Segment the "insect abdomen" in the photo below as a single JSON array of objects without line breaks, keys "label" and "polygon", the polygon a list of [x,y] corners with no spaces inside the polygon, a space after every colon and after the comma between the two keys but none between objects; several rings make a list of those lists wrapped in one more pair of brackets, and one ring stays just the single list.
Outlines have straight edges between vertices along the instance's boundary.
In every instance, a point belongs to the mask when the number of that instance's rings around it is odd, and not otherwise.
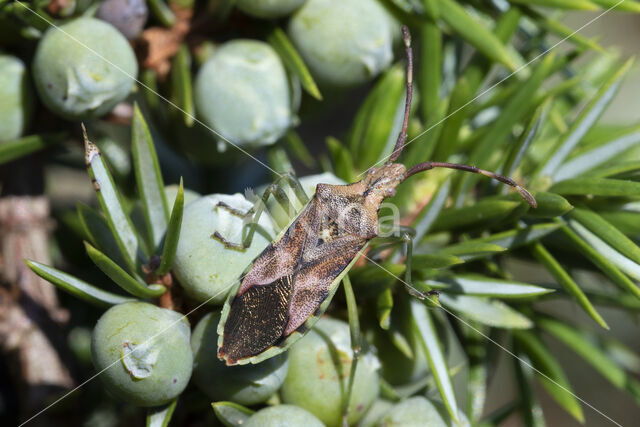
[{"label": "insect abdomen", "polygon": [[286,326],[289,320],[288,309],[290,302],[292,290],[291,276],[286,276],[274,282],[266,285],[253,286],[241,295],[236,297],[231,304],[231,309],[224,329],[223,346],[219,349],[218,356],[227,358],[227,364],[234,364],[237,360],[253,356],[276,344],[282,337]]}]

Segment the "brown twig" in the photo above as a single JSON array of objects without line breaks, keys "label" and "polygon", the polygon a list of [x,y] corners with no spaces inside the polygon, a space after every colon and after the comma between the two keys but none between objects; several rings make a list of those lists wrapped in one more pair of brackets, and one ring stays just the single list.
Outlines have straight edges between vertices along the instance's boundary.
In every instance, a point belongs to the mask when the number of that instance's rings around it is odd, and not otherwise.
[{"label": "brown twig", "polygon": [[185,40],[191,29],[191,22],[193,15],[193,8],[181,9],[176,6],[172,6],[176,19],[175,23],[171,28],[159,27],[151,27],[144,30],[136,42],[136,49],[140,62],[145,69],[153,69],[161,80],[168,74],[171,68],[171,59],[177,53],[181,43]]},{"label": "brown twig", "polygon": [[147,264],[142,267],[143,272],[146,274],[145,281],[148,284],[160,284],[166,287],[167,291],[158,298],[157,305],[163,308],[179,311],[182,305],[182,298],[180,290],[178,287],[172,286],[174,281],[171,272],[159,276],[155,273],[160,265],[161,258],[158,256],[152,256]]}]

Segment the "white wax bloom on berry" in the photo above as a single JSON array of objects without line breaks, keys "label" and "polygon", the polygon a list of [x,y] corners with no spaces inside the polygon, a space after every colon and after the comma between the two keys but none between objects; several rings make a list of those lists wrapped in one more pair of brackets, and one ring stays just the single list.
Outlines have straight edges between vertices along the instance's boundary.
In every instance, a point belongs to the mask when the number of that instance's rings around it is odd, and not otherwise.
[{"label": "white wax bloom on berry", "polygon": [[272,144],[286,132],[294,120],[290,83],[283,64],[274,49],[264,42],[253,40],[233,40],[222,45],[200,69],[195,81],[195,99],[198,116],[219,134],[233,143],[244,146],[259,146]]},{"label": "white wax bloom on berry", "polygon": [[114,106],[126,98],[133,88],[138,70],[137,60],[129,43],[115,27],[103,21],[91,18],[79,18],[56,28],[52,28],[47,31],[37,47],[33,63],[33,76],[40,99],[53,112],[62,117],[73,120],[95,118],[110,112]]},{"label": "white wax bloom on berry", "polygon": [[288,32],[293,42],[313,74],[321,83],[338,86],[353,86],[369,81],[389,66],[392,60],[393,26],[387,12],[374,0],[310,0],[290,18]]}]

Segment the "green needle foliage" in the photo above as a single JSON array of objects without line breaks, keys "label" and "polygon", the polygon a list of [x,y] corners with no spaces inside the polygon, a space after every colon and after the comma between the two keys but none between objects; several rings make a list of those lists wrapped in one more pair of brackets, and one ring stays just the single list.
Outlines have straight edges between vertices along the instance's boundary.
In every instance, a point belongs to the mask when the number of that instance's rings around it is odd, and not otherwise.
[{"label": "green needle foliage", "polygon": [[[359,399],[358,371],[340,371],[344,366],[362,369],[367,356],[378,358],[375,399],[358,414],[373,425],[385,417],[399,417],[399,405],[438,402],[439,413],[447,422],[494,426],[516,413],[524,425],[544,425],[545,417],[533,387],[536,380],[556,403],[579,423],[592,415],[551,343],[587,363],[590,375],[598,375],[640,405],[640,356],[610,337],[614,309],[634,328],[633,320],[640,311],[640,123],[609,126],[600,120],[633,66],[633,59],[623,61],[599,43],[567,28],[554,10],[640,13],[638,2],[606,0],[492,1],[379,0],[389,18],[408,25],[413,35],[415,91],[406,149],[400,160],[408,166],[428,160],[469,164],[508,175],[533,194],[539,206],[534,209],[508,188],[479,176],[439,169],[415,176],[401,186],[392,200],[414,246],[374,239],[346,277],[346,298],[339,292],[326,312],[331,317],[351,321],[349,333],[361,361],[330,344],[341,392],[353,384],[353,399]],[[114,125],[114,116],[85,122],[82,156],[71,126],[59,126],[0,142],[0,166],[55,151],[44,163],[73,168],[84,163],[96,196],[60,213],[62,227],[73,229],[74,250],[57,238],[57,268],[26,259],[28,268],[63,291],[102,309],[141,301],[181,312],[195,325],[225,292],[201,298],[189,289],[189,276],[180,264],[182,251],[201,248],[187,228],[189,203],[203,193],[239,191],[269,177],[247,154],[277,172],[329,172],[336,181],[354,182],[390,156],[400,129],[405,97],[406,71],[404,56],[378,71],[343,129],[321,129],[321,145],[312,147],[306,125],[341,104],[340,90],[323,80],[302,44],[288,30],[285,14],[266,21],[244,16],[230,0],[215,1],[205,7],[191,1],[147,1],[153,22],[178,38],[164,70],[141,62],[140,83],[126,101],[133,106],[127,125]],[[281,62],[281,75],[285,75],[287,119],[282,132],[272,129],[256,140],[233,140],[200,110],[198,69],[225,48],[213,45],[234,37],[261,40]],[[192,386],[148,412],[147,425],[162,426],[206,413],[224,426],[249,423],[267,405],[294,411],[279,386],[292,380],[283,374],[279,383],[264,400],[244,400],[236,394],[212,402]],[[0,0],[0,49],[38,42],[48,25],[18,3]],[[508,363],[517,386],[502,408],[490,414],[483,411],[493,375],[503,350],[514,358]],[[196,225],[212,242],[209,218],[231,217],[224,232],[243,237],[246,220],[256,209],[214,204]],[[56,24],[94,13],[99,2],[77,0],[75,9],[51,12],[41,0],[23,3]],[[254,252],[226,248],[225,254],[204,252],[199,262],[234,269]],[[214,36],[195,25],[187,37],[178,30],[185,9],[217,22]],[[270,240],[295,215],[275,216],[271,227],[261,224],[255,235]],[[549,311],[550,302],[560,302],[584,315],[585,322]],[[156,362],[154,348],[144,348],[144,357],[130,359],[147,369]],[[273,94],[237,91],[257,105]],[[347,398],[337,410],[341,420],[354,420]],[[438,290],[439,298],[419,300],[411,293]],[[263,384],[239,367],[237,381]],[[193,341],[194,373],[203,361]],[[294,193],[277,192],[276,201],[295,200]],[[210,99],[226,103],[217,114],[236,108],[228,99]],[[548,51],[558,37],[566,38],[561,49]],[[226,275],[218,271],[198,279],[204,282]],[[260,126],[256,123],[241,123],[243,132]],[[84,313],[84,307],[70,303],[73,312]],[[304,190],[318,182],[302,179]],[[276,202],[268,201],[267,210],[278,211]],[[179,182],[178,188],[165,187],[165,182]],[[206,351],[216,357],[215,343]],[[216,130],[215,138],[201,124]]]},{"label": "green needle foliage", "polygon": [[[171,269],[180,232],[182,213],[184,205],[184,196],[182,183],[179,188],[168,225],[164,213],[168,210],[163,181],[157,161],[157,155],[144,119],[136,104],[132,135],[133,159],[143,207],[152,215],[159,212],[160,216],[152,226],[152,219],[147,219],[148,230],[141,230],[134,228],[128,213],[124,211],[121,195],[97,146],[90,141],[83,124],[83,131],[86,165],[100,204],[103,216],[82,204],[78,204],[78,216],[93,242],[107,251],[117,251],[116,261],[85,241],[85,247],[87,254],[100,270],[125,291],[138,299],[150,299],[159,297],[167,292],[167,288],[160,283],[156,283],[157,277],[165,275]],[[78,279],[50,267],[43,266],[36,262],[26,261],[30,268],[37,274],[66,291],[93,303],[104,305],[117,304],[127,299],[101,290]],[[156,231],[165,249],[155,255],[160,259],[150,259],[137,244],[152,235],[153,227],[165,229]],[[147,282],[140,277],[141,272],[147,275]],[[91,232],[101,233],[101,237],[93,236]]]}]

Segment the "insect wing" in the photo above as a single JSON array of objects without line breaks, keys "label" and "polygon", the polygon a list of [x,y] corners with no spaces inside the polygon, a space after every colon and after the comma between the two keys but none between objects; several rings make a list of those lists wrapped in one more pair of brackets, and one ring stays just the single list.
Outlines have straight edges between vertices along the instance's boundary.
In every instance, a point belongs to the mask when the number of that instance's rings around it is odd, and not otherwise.
[{"label": "insect wing", "polygon": [[349,270],[366,244],[367,239],[347,233],[343,230],[330,233],[331,220],[327,221],[319,201],[315,197],[278,239],[261,254],[247,270],[245,274],[230,292],[224,306],[218,329],[219,337],[219,357],[226,359],[228,364],[258,363],[286,350],[312,327],[326,309],[337,289],[342,278]]},{"label": "insect wing", "polygon": [[[278,343],[255,355],[235,360],[235,364],[242,365],[251,363],[256,364],[275,356],[287,350],[310,330],[324,313],[331,302],[343,278],[357,261],[360,255],[366,248],[368,242],[367,241],[362,248],[351,261],[331,283],[327,295],[312,315],[299,327],[288,335]],[[229,316],[230,309],[241,283],[240,279],[231,290],[229,296],[224,304],[220,322],[218,326],[218,331],[219,336],[218,343],[218,348],[223,347],[225,323]]]}]

